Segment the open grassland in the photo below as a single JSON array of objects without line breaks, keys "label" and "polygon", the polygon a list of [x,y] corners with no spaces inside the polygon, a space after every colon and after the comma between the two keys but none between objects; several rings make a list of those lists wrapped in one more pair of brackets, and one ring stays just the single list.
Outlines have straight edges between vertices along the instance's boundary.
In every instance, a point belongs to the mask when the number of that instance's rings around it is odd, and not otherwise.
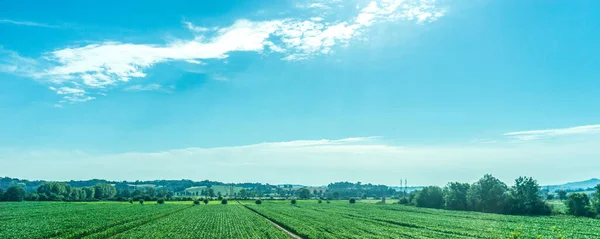
[{"label": "open grassland", "polygon": [[350,204],[346,201],[323,202],[298,200],[296,205],[291,205],[289,201],[271,201],[265,200],[260,206],[251,201],[243,201],[241,205],[231,200],[226,206],[213,201],[207,205],[192,206],[192,202],[167,202],[163,205],[158,205],[154,202],[147,202],[143,205],[124,202],[96,202],[86,203],[40,202],[0,203],[0,238],[181,238],[286,238],[286,235],[268,221],[263,216],[303,238],[550,238],[595,239],[600,238],[600,220],[562,216],[529,217],[427,209],[391,204],[362,203]]}]

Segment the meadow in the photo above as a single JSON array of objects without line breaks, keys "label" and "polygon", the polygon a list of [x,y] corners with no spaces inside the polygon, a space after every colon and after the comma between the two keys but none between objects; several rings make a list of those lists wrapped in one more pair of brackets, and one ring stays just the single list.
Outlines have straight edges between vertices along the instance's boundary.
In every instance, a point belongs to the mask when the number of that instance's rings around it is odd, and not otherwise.
[{"label": "meadow", "polygon": [[571,238],[575,239],[592,238],[600,238],[600,220],[567,216],[516,216],[419,208],[394,204],[379,204],[360,202],[352,205],[345,201],[318,202],[314,200],[298,200],[294,206],[287,200],[276,201],[264,200],[260,206],[251,201],[243,201],[239,203],[230,200],[228,205],[221,205],[219,201],[193,206],[191,202],[169,202],[159,205],[154,202],[137,203],[131,204],[127,202],[34,202],[0,203],[0,238],[195,238],[287,238],[290,237],[277,228],[272,222],[301,238]]}]

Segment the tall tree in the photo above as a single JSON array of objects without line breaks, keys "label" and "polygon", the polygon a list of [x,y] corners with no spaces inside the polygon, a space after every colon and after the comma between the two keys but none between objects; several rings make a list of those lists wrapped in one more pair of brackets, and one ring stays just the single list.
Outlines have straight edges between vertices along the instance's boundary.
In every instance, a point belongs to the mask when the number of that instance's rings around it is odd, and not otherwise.
[{"label": "tall tree", "polygon": [[451,182],[446,186],[444,191],[445,207],[451,210],[468,210],[467,195],[468,190],[471,186],[467,183]]},{"label": "tall tree", "polygon": [[551,213],[551,208],[543,201],[541,191],[537,181],[530,177],[520,177],[515,180],[515,185],[510,189],[509,194],[508,207],[509,213],[514,214],[541,215],[547,215]]},{"label": "tall tree", "polygon": [[558,192],[557,190],[557,195],[559,200],[566,200],[567,198],[567,192],[564,190],[559,190]]},{"label": "tall tree", "polygon": [[9,201],[18,202],[23,201],[23,200],[26,195],[26,191],[22,188],[19,186],[13,186],[9,188],[8,188],[4,195],[4,197],[5,201]]},{"label": "tall tree", "polygon": [[596,215],[600,215],[600,184],[599,184],[595,186],[596,191],[592,194],[593,198],[592,205],[593,210]]},{"label": "tall tree", "polygon": [[302,188],[297,191],[297,196],[298,194],[299,199],[309,199],[311,194],[310,192],[311,191],[306,188]]},{"label": "tall tree", "polygon": [[419,207],[434,208],[444,208],[444,196],[443,192],[441,188],[437,186],[428,186],[419,191],[414,198],[414,204]]},{"label": "tall tree", "polygon": [[105,199],[113,198],[116,194],[116,188],[113,186],[109,184],[98,184],[94,186],[95,192],[95,198],[100,200]]},{"label": "tall tree", "polygon": [[584,193],[570,193],[567,200],[565,203],[567,207],[567,210],[568,214],[576,216],[590,216],[591,214],[591,210],[590,206],[589,197]]},{"label": "tall tree", "polygon": [[469,204],[470,209],[476,211],[496,213],[503,213],[505,210],[505,206],[507,198],[507,193],[508,187],[503,182],[489,174],[485,174],[483,178],[474,183],[469,189],[467,195],[467,200]]}]

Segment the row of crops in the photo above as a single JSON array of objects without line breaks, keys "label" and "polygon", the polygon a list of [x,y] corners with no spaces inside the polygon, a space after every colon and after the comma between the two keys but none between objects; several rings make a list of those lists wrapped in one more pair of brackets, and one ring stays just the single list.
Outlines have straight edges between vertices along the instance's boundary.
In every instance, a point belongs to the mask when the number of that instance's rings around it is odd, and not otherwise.
[{"label": "row of crops", "polygon": [[385,205],[361,203],[351,204],[345,201],[333,201],[329,203],[320,203],[302,200],[293,205],[288,201],[264,201],[260,206],[251,201],[242,202],[246,207],[233,202],[227,205],[215,204],[192,206],[191,202],[182,203],[150,204],[146,205],[112,202],[74,203],[44,202],[0,203],[0,238],[202,238],[286,238],[286,235],[262,217],[265,217],[292,232],[304,238],[485,238],[565,238],[575,239],[600,238],[600,220],[587,218],[578,218],[567,216],[555,216],[529,217],[417,208],[399,205]]},{"label": "row of crops", "polygon": [[313,201],[302,201],[293,206],[288,202],[280,202],[268,201],[260,205],[246,204],[251,208],[273,221],[305,238],[507,238],[511,236],[519,236],[518,238],[568,238],[576,239],[591,238],[600,238],[600,220],[564,216],[548,217],[509,216],[505,215],[426,209],[396,205],[351,204],[339,202],[335,202],[331,204],[319,204]]}]

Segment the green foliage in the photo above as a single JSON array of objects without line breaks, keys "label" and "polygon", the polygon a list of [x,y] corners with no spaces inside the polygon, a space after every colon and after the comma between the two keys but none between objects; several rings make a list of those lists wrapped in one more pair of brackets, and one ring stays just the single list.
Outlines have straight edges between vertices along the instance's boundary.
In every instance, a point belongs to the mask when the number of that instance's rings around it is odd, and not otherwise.
[{"label": "green foliage", "polygon": [[349,201],[350,204],[355,204],[356,203],[356,199],[354,198],[350,198]]},{"label": "green foliage", "polygon": [[157,204],[164,204],[165,202],[166,201],[162,198],[161,198],[157,200]]},{"label": "green foliage", "polygon": [[197,199],[193,201],[193,205],[199,205],[200,204],[200,200]]},{"label": "green foliage", "polygon": [[587,194],[583,193],[570,193],[567,200],[565,203],[567,207],[567,213],[571,215],[578,216],[590,216],[592,215],[589,198],[588,198]]},{"label": "green foliage", "polygon": [[139,199],[139,204],[144,204],[144,199]]},{"label": "green foliage", "polygon": [[311,194],[309,190],[306,188],[302,188],[297,191],[298,198],[301,199],[310,199]]},{"label": "green foliage", "polygon": [[294,205],[296,204],[296,199],[293,199],[289,202]]},{"label": "green foliage", "polygon": [[326,200],[326,203],[329,204],[331,203],[330,200]]},{"label": "green foliage", "polygon": [[470,209],[475,211],[497,213],[504,213],[506,205],[508,187],[503,182],[489,174],[485,174],[483,178],[474,183],[469,189],[467,193],[467,201]]},{"label": "green foliage", "polygon": [[130,198],[129,201],[130,204],[133,204],[133,199]]},{"label": "green foliage", "polygon": [[413,204],[418,207],[435,208],[443,208],[444,204],[444,196],[443,192],[441,188],[437,186],[428,186],[418,191],[416,195],[413,200]]},{"label": "green foliage", "polygon": [[259,205],[262,204],[262,200],[258,199],[256,201],[255,199],[255,204]]},{"label": "green foliage", "polygon": [[[71,187],[69,184],[60,182],[46,182],[37,187],[37,192],[41,199],[41,200],[46,201],[46,200],[53,201],[71,200],[74,201],[80,200],[79,196],[80,196],[81,192],[77,193],[80,194],[75,196],[71,195]],[[83,199],[85,201],[85,195]]]},{"label": "green foliage", "polygon": [[322,202],[321,198],[320,200],[319,198],[318,203],[321,204]]},{"label": "green foliage", "polygon": [[228,200],[226,199],[222,199],[221,202],[221,204],[227,204],[228,202]]},{"label": "green foliage", "polygon": [[[470,187],[469,183],[452,182],[448,183],[444,190],[444,194],[445,208],[451,210],[468,210],[467,195],[468,190]],[[400,204],[406,204],[405,202]]]},{"label": "green foliage", "polygon": [[26,195],[26,191],[22,188],[19,186],[13,186],[9,188],[8,188],[6,192],[4,194],[4,200],[7,201],[18,202],[23,201]]},{"label": "green foliage", "polygon": [[101,200],[113,198],[116,194],[116,188],[113,186],[109,184],[98,184],[94,186],[94,192],[95,190],[94,197],[97,199]]},{"label": "green foliage", "polygon": [[564,190],[559,190],[558,192],[557,190],[557,195],[559,200],[567,200],[567,192]]},{"label": "green foliage", "polygon": [[537,181],[530,177],[520,177],[515,180],[515,185],[510,189],[508,199],[508,212],[512,214],[527,215],[548,215],[552,212],[550,206],[546,204],[543,200],[541,196],[540,187],[537,182]]},{"label": "green foliage", "polygon": [[209,203],[209,201],[206,197],[205,199],[204,197],[203,202],[205,205]]},{"label": "green foliage", "polygon": [[596,216],[600,216],[600,184],[599,184],[595,186],[596,191],[591,195],[593,196],[592,203],[592,209]]},{"label": "green foliage", "polygon": [[409,202],[408,198],[404,197],[403,197],[399,200],[398,204],[406,205],[410,203]]}]

